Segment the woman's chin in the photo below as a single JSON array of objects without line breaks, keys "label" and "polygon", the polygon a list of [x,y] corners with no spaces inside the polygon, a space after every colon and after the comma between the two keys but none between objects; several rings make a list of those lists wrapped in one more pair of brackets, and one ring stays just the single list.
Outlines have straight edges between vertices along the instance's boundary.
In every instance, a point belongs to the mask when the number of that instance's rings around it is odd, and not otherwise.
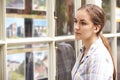
[{"label": "woman's chin", "polygon": [[78,37],[75,36],[76,41],[77,40],[82,40],[80,39],[82,38]]}]

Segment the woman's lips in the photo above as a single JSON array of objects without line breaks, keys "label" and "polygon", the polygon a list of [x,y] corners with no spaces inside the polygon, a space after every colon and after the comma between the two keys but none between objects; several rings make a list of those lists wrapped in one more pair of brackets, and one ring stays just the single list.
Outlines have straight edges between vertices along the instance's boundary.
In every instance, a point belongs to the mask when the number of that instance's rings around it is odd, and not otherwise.
[{"label": "woman's lips", "polygon": [[74,33],[76,34],[80,34],[82,33],[76,32]]}]

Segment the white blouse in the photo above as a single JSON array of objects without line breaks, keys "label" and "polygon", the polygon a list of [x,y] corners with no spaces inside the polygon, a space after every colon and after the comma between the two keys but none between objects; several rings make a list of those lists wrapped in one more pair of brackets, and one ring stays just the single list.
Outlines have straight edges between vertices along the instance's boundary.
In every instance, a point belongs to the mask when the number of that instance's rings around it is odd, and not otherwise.
[{"label": "white blouse", "polygon": [[110,55],[108,51],[104,45],[100,37],[91,45],[91,46],[88,52],[82,59],[81,61],[81,58],[83,54],[82,54],[84,50],[84,47],[81,49],[76,61],[76,62],[72,70],[72,80],[113,80],[113,73],[114,69],[112,60]]}]

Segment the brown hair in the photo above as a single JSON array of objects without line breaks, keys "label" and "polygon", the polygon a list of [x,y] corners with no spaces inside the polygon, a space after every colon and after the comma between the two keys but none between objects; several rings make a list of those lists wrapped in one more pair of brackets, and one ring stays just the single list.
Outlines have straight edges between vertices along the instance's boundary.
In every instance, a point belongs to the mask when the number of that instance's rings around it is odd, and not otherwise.
[{"label": "brown hair", "polygon": [[113,63],[114,67],[114,71],[113,76],[114,80],[116,80],[116,69],[115,64],[112,53],[110,46],[107,39],[105,38],[101,32],[102,28],[103,29],[105,22],[105,15],[104,10],[96,5],[92,4],[87,4],[83,6],[78,9],[79,10],[83,9],[87,11],[91,18],[91,22],[92,21],[94,25],[100,25],[101,27],[97,34],[98,36],[99,34],[105,46],[109,52],[111,56]]}]

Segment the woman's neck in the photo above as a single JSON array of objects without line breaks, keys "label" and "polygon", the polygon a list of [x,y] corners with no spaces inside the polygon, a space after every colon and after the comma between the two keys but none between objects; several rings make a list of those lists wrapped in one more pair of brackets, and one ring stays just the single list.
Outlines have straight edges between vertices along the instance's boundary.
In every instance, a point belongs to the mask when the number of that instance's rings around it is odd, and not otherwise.
[{"label": "woman's neck", "polygon": [[95,38],[91,38],[84,40],[83,39],[83,43],[85,47],[85,51],[88,51],[90,47],[98,38],[99,37],[93,37]]}]

